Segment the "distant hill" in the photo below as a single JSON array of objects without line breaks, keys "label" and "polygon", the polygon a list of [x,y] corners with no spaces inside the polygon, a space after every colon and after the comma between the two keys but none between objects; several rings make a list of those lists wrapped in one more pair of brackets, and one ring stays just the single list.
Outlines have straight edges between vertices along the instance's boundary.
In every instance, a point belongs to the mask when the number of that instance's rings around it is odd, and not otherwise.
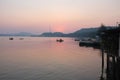
[{"label": "distant hill", "polygon": [[25,32],[22,32],[18,33],[12,35],[19,36],[30,36],[34,34],[31,33]]},{"label": "distant hill", "polygon": [[59,32],[55,32],[53,33],[49,32],[45,32],[47,33],[43,33],[39,36],[42,37],[62,37],[66,34]]},{"label": "distant hill", "polygon": [[97,34],[97,32],[99,28],[84,28],[82,29],[81,29],[72,33],[68,34],[69,37],[95,37]]},{"label": "distant hill", "polygon": [[[59,32],[55,32],[53,33],[49,32],[43,33],[40,35],[38,36],[41,37],[77,37],[82,38],[86,37],[95,38],[98,34],[98,30],[101,28],[99,27],[95,28],[83,28],[72,33],[66,34]],[[115,26],[107,26],[106,29],[116,28],[115,27]]]},{"label": "distant hill", "polygon": [[66,34],[59,32],[51,33],[49,32],[43,33],[40,35],[38,36],[41,37],[95,37],[97,33],[98,29],[99,28],[83,28],[85,29],[81,29],[72,33]]},{"label": "distant hill", "polygon": [[29,36],[34,35],[32,33],[22,32],[18,33],[14,33],[6,34],[0,34],[0,36]]},{"label": "distant hill", "polygon": [[[31,33],[23,32],[12,34],[0,34],[0,36],[26,36],[39,37],[74,37],[85,38],[83,37],[95,38],[98,34],[98,30],[99,32],[100,27],[96,27],[98,28],[83,28],[74,32],[66,34],[65,34],[61,32],[53,32],[55,33],[50,32],[46,32],[39,35],[36,35]],[[104,27],[107,29],[115,28],[115,26],[106,26],[108,27]]]}]

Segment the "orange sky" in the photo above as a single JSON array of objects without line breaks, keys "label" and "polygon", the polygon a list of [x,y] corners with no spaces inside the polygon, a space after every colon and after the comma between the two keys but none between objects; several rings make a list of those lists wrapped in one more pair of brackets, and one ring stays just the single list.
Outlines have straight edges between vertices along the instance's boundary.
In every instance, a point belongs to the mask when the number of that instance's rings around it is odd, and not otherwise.
[{"label": "orange sky", "polygon": [[57,32],[58,31],[67,33],[72,32],[81,28],[90,27],[98,27],[102,23],[106,25],[115,25],[117,24],[115,23],[120,21],[120,0],[0,0],[0,31],[1,33],[14,32],[24,32],[40,33],[49,31],[49,27],[51,27],[51,31],[53,32]]}]

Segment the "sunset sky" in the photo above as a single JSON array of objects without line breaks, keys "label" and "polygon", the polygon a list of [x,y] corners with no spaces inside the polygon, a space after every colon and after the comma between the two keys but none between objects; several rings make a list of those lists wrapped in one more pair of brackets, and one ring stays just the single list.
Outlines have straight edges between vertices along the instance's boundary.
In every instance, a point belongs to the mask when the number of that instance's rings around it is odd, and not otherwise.
[{"label": "sunset sky", "polygon": [[50,28],[51,30],[51,32],[62,32],[66,33],[73,32],[77,30],[82,28],[93,27],[98,27],[102,23],[106,25],[116,25],[116,22],[120,22],[120,0],[0,0],[0,33],[9,33],[24,32],[39,33],[48,32]]}]

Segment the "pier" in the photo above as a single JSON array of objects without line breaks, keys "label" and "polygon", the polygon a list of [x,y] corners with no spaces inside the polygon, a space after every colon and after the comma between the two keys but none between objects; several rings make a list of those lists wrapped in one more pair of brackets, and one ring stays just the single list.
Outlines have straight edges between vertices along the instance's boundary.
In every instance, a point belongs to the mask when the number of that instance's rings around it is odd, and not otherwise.
[{"label": "pier", "polygon": [[[101,38],[101,45],[102,59],[102,69],[101,80],[120,80],[120,48],[119,50],[120,46],[120,25],[119,23],[119,27],[113,28],[115,29],[104,30],[102,31],[100,36]],[[104,61],[106,61],[106,69],[104,69]],[[104,54],[108,55],[106,56],[106,60],[104,60],[105,58]],[[105,71],[107,73],[105,73],[106,75],[107,76],[102,75],[104,74]]]}]

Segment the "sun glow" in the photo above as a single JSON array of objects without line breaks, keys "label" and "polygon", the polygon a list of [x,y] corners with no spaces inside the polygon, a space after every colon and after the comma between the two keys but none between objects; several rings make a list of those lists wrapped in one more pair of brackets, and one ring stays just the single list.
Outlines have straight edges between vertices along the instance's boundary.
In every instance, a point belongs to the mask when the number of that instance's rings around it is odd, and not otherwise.
[{"label": "sun glow", "polygon": [[32,31],[32,33],[42,33],[48,31],[49,27],[49,23],[51,26],[51,31],[54,32],[62,32],[69,33],[82,28],[93,27],[99,27],[100,24],[103,23],[106,25],[114,25],[115,23],[120,21],[119,16],[120,18],[120,9],[119,11],[120,4],[120,0],[73,0],[75,1],[71,0],[0,0],[0,33],[15,32]]}]

